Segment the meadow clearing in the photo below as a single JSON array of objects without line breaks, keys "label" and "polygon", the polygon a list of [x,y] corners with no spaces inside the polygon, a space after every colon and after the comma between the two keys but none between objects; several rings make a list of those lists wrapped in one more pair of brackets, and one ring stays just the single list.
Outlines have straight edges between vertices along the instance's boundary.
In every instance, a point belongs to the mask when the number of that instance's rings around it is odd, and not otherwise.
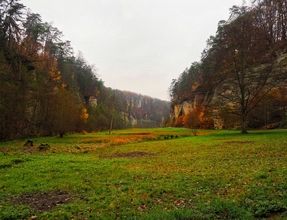
[{"label": "meadow clearing", "polygon": [[[67,135],[63,138],[53,137],[33,138],[34,146],[24,146],[26,139],[0,143],[0,219],[287,219],[287,130],[261,131],[253,131],[246,135],[242,135],[237,131],[199,131],[196,137],[192,130],[180,128],[159,128],[157,129],[133,129],[114,131],[111,136],[105,132]],[[49,144],[51,148],[39,150],[38,146],[42,143]]]}]

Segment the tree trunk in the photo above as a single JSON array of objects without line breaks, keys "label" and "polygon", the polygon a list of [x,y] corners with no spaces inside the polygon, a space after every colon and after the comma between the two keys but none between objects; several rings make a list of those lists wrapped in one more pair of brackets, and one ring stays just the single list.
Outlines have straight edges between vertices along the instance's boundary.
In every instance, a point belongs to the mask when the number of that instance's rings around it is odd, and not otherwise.
[{"label": "tree trunk", "polygon": [[111,119],[109,131],[109,134],[110,136],[113,128],[113,116]]},{"label": "tree trunk", "polygon": [[61,137],[59,138],[63,138],[64,134],[64,132],[60,132],[59,136]]},{"label": "tree trunk", "polygon": [[247,130],[247,119],[246,115],[243,114],[241,117],[241,133],[243,134],[247,134],[248,133]]}]

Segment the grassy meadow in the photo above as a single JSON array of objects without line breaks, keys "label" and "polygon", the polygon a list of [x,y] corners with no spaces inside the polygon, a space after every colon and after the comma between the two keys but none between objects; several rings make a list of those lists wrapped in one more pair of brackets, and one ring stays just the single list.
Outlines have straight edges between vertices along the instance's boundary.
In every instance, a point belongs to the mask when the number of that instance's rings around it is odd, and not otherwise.
[{"label": "grassy meadow", "polygon": [[[254,131],[247,135],[242,135],[237,131],[199,131],[196,137],[191,130],[179,128],[160,128],[156,129],[134,129],[114,131],[111,136],[105,132],[67,135],[63,138],[53,137],[33,138],[34,146],[24,146],[26,139],[0,143],[0,219],[168,219],[287,219],[287,130],[261,131]],[[39,151],[38,146],[42,143],[49,144],[51,148]]]}]

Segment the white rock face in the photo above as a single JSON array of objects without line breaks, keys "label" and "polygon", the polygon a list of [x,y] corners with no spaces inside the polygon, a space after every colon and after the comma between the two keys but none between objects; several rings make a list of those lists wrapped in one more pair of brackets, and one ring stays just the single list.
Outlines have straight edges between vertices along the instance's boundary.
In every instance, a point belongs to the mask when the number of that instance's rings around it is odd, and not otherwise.
[{"label": "white rock face", "polygon": [[[203,93],[196,94],[196,90],[200,87],[197,85],[191,88],[191,96],[190,100],[185,101],[180,104],[174,105],[173,110],[171,114],[172,121],[176,121],[180,116],[184,116],[188,114],[198,107],[205,107],[207,103],[216,103],[218,99],[218,92],[216,87],[213,93],[212,97],[207,94]],[[220,110],[213,106],[212,109],[208,109],[212,121],[215,129],[220,129],[224,128],[225,124],[224,120],[220,114]],[[274,64],[272,71],[275,73],[286,73],[287,67],[287,53],[281,53],[278,57]],[[265,69],[270,67],[272,65],[267,63],[268,64],[263,64],[253,68],[253,73],[258,75],[257,72],[261,72]],[[230,103],[227,105],[231,108],[235,108],[234,103]],[[227,89],[225,91],[225,95],[227,96],[231,95]],[[192,96],[193,92],[195,94]],[[209,108],[211,107],[206,107]]]},{"label": "white rock face", "polygon": [[90,102],[89,100],[91,106],[94,108],[96,108],[98,104],[97,99],[95,98],[90,98]]},{"label": "white rock face", "polygon": [[194,107],[193,103],[185,101],[181,104],[175,105],[174,108],[174,116],[176,119],[181,116],[184,115],[186,115],[190,113],[194,108]]},{"label": "white rock face", "polygon": [[190,113],[191,113],[194,108],[194,105],[193,104],[188,102],[184,102],[182,106],[184,116],[185,115],[186,115]]},{"label": "white rock face", "polygon": [[182,111],[182,105],[175,105],[174,108],[174,118],[177,119],[180,115]]}]

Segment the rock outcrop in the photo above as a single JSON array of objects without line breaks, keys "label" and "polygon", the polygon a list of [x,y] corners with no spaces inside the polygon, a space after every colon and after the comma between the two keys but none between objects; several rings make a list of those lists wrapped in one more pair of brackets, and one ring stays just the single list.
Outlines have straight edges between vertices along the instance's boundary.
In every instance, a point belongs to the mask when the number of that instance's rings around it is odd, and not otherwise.
[{"label": "rock outcrop", "polygon": [[[229,126],[226,121],[222,117],[222,113],[219,106],[215,104],[219,97],[216,88],[207,89],[203,89],[197,82],[197,87],[191,86],[191,91],[188,98],[186,98],[182,101],[172,104],[171,115],[171,120],[173,124],[181,118],[185,118],[188,115],[195,111],[199,108],[204,111],[205,117],[209,117],[208,120],[212,122],[213,128],[217,129],[221,129]],[[275,73],[287,73],[287,53],[282,53],[277,59],[274,63],[271,70]],[[266,64],[259,66],[255,69],[252,70],[256,72],[257,69],[259,73],[267,66],[272,64]],[[233,125],[233,127],[239,126],[238,123]]]}]

